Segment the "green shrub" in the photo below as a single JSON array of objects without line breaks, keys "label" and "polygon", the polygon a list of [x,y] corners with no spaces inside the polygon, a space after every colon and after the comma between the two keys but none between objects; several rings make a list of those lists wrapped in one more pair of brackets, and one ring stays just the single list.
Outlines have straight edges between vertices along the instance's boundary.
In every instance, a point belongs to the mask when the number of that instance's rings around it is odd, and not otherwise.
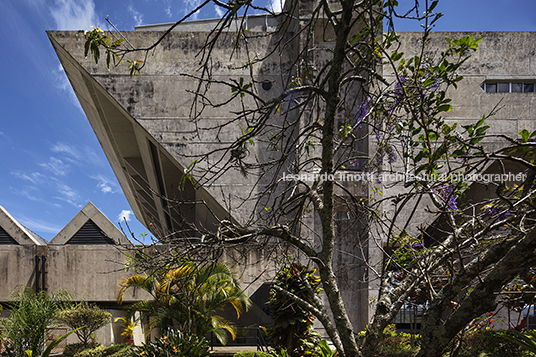
[{"label": "green shrub", "polygon": [[66,305],[69,297],[65,292],[60,292],[49,294],[42,292],[35,293],[31,288],[25,287],[21,287],[18,291],[13,294],[13,302],[9,304],[11,311],[9,317],[2,319],[2,323],[4,330],[1,337],[10,341],[8,348],[9,353],[15,356],[24,356],[26,350],[32,350],[34,356],[42,355],[46,347],[46,338],[56,326],[54,325],[56,313]]},{"label": "green shrub", "polygon": [[242,351],[233,355],[233,357],[274,357],[270,354],[265,352],[259,351]]},{"label": "green shrub", "polygon": [[154,342],[145,343],[141,346],[132,348],[132,357],[158,357],[163,356],[186,357],[207,357],[210,355],[209,350],[209,342],[203,337],[199,337],[196,335],[184,335],[177,331],[170,330],[167,335],[159,338]]},{"label": "green shrub", "polygon": [[[269,336],[273,347],[279,351],[285,349],[291,357],[300,357],[311,355],[317,347],[319,335],[313,332],[314,315],[310,312],[302,308],[284,293],[274,288],[270,289],[270,298],[266,305],[271,309],[270,315],[275,322],[269,329]],[[320,278],[316,275],[316,270],[304,265],[297,263],[293,263],[283,267],[276,275],[274,281],[276,285],[314,306],[320,290],[319,286],[320,282]]]},{"label": "green shrub", "polygon": [[420,336],[402,332],[396,332],[396,327],[393,323],[385,329],[380,343],[376,352],[378,356],[387,357],[413,357],[419,352],[419,343]]},{"label": "green shrub", "polygon": [[99,343],[91,343],[84,345],[86,344],[80,343],[72,343],[74,344],[69,344],[65,346],[63,353],[64,357],[73,357],[78,353],[83,351],[87,349],[93,349],[100,345]]},{"label": "green shrub", "polygon": [[120,344],[107,347],[103,356],[110,357],[126,357],[131,355],[132,347],[130,344],[126,343],[122,344]]},{"label": "green shrub", "polygon": [[100,357],[103,355],[105,348],[103,345],[98,345],[97,347],[90,349],[84,349],[84,350],[77,353],[76,353],[74,357]]},{"label": "green shrub", "polygon": [[124,357],[129,356],[132,348],[129,344],[119,344],[106,347],[102,345],[98,345],[93,348],[85,349],[75,354],[74,357]]},{"label": "green shrub", "polygon": [[524,351],[515,343],[497,337],[496,332],[491,330],[476,330],[467,334],[463,340],[459,349],[458,357],[517,357],[534,356],[530,352]]},{"label": "green shrub", "polygon": [[86,344],[90,341],[92,334],[102,327],[110,323],[112,315],[108,312],[99,309],[96,305],[92,305],[84,301],[82,301],[74,306],[63,310],[58,313],[57,319],[72,329],[79,329],[75,332],[81,342]]}]

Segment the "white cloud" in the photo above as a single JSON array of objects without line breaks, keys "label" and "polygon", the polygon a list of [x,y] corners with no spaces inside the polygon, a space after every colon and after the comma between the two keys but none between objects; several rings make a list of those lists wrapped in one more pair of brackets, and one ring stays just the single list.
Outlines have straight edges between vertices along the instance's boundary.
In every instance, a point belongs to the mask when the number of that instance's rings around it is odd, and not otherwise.
[{"label": "white cloud", "polygon": [[90,177],[95,180],[99,181],[97,185],[98,188],[104,193],[116,193],[117,191],[116,187],[117,185],[111,180],[104,176],[99,174],[100,175],[92,176]]},{"label": "white cloud", "polygon": [[11,174],[12,175],[20,179],[22,179],[30,182],[35,185],[37,184],[41,184],[45,179],[45,178],[41,173],[35,172],[28,174],[26,174],[21,171],[12,171]]},{"label": "white cloud", "polygon": [[80,153],[75,147],[71,146],[68,145],[64,143],[58,142],[51,147],[51,150],[56,153],[66,153],[72,156],[76,159],[78,160],[82,159],[82,155]]},{"label": "white cloud", "polygon": [[20,188],[10,187],[10,191],[15,194],[26,198],[31,201],[40,202],[44,202],[44,200],[36,196],[40,193],[38,188],[33,186],[29,186],[24,188]]},{"label": "white cloud", "polygon": [[[89,147],[86,147],[81,150],[77,147],[66,144],[64,143],[58,142],[51,147],[52,152],[57,153],[62,153],[66,154],[74,159],[77,164],[86,163],[90,163],[96,165],[102,165],[102,161],[93,149]],[[73,162],[67,158],[64,159]]]},{"label": "white cloud", "polygon": [[65,176],[70,170],[70,165],[69,165],[65,163],[60,159],[51,156],[48,162],[39,164],[42,167],[49,171],[58,176]]},{"label": "white cloud", "polygon": [[128,11],[130,12],[133,17],[135,22],[135,26],[139,26],[143,24],[143,15],[136,10],[135,11],[134,7],[131,5],[128,6]]},{"label": "white cloud", "polygon": [[220,6],[216,5],[214,5],[215,10],[217,14],[220,18],[224,16],[225,12],[224,11]]},{"label": "white cloud", "polygon": [[93,0],[78,1],[76,0],[56,0],[54,5],[50,11],[53,18],[54,18],[58,30],[90,30],[91,26],[95,26],[99,25],[98,19],[95,10],[95,5]]},{"label": "white cloud", "polygon": [[119,222],[130,221],[130,216],[133,214],[132,211],[128,210],[122,210],[120,214],[118,215],[117,219]]},{"label": "white cloud", "polygon": [[284,4],[284,0],[271,0],[271,5],[272,11],[278,13],[276,12],[281,12]]},{"label": "white cloud", "polygon": [[172,18],[171,6],[168,6],[165,11],[168,17]]},{"label": "white cloud", "polygon": [[79,196],[74,189],[64,183],[58,181],[57,184],[57,189],[58,191],[62,196],[59,198],[66,201],[69,202],[79,199]]},{"label": "white cloud", "polygon": [[[185,8],[185,15],[189,13],[194,9],[198,7],[201,3],[201,0],[184,0]],[[196,12],[190,16],[189,20],[197,20],[198,18],[199,11]]]},{"label": "white cloud", "polygon": [[18,221],[23,225],[32,231],[45,232],[57,234],[62,228],[63,227],[51,225],[47,222],[32,219],[24,218],[18,218]]}]

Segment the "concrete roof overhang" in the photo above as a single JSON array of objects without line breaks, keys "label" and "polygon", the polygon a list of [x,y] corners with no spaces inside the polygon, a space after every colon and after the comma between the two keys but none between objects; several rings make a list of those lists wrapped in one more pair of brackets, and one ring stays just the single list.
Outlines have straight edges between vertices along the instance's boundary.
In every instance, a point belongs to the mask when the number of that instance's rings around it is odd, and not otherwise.
[{"label": "concrete roof overhang", "polygon": [[[188,180],[182,180],[186,168],[175,160],[142,125],[137,122],[121,104],[117,102],[89,72],[70,54],[58,40],[54,31],[49,31],[48,35],[85,113],[98,139],[132,209],[137,218],[158,238],[173,237],[192,237],[199,236],[199,231],[214,231],[221,219],[230,219],[235,221],[224,207],[202,187],[196,187]],[[179,182],[185,182],[182,187]]]},{"label": "concrete roof overhang", "polygon": [[0,205],[0,228],[4,229],[19,245],[37,245],[42,246],[48,243],[42,238],[22,225],[17,221]]}]

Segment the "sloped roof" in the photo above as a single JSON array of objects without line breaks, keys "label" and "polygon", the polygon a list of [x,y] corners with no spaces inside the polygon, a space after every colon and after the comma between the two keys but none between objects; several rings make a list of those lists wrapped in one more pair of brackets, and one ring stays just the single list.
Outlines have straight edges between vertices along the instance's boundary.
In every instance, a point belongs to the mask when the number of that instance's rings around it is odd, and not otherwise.
[{"label": "sloped roof", "polygon": [[132,243],[107,217],[89,201],[83,209],[50,241],[49,245],[58,245],[75,244],[80,245],[105,244],[132,245]]},{"label": "sloped roof", "polygon": [[[117,79],[113,69],[102,71],[104,63],[97,65],[84,58],[82,38],[74,31],[47,31],[49,37],[64,69],[117,178],[134,214],[144,226],[156,236],[165,237],[174,234],[188,237],[198,235],[191,228],[192,223],[207,230],[216,230],[220,220],[227,219],[237,222],[232,214],[204,187],[194,187],[188,179],[183,187],[178,187],[189,163],[180,163],[127,109],[101,84],[108,78],[113,81]],[[181,203],[172,205],[164,198],[171,198]],[[138,37],[142,39],[147,38],[146,33],[139,33]]]},{"label": "sloped roof", "polygon": [[0,245],[46,245],[47,243],[44,239],[39,236],[22,225],[17,221],[0,205]]}]

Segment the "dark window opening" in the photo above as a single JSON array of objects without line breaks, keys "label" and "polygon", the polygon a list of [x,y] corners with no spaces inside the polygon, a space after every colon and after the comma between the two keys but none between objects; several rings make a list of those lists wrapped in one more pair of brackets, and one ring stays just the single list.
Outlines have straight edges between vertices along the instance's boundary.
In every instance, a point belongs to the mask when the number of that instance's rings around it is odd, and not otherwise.
[{"label": "dark window opening", "polygon": [[496,83],[485,83],[485,91],[488,93],[493,93],[497,92],[497,87]]},{"label": "dark window opening", "polygon": [[498,83],[497,87],[497,91],[500,93],[506,93],[510,92],[510,83]]},{"label": "dark window opening", "polygon": [[511,83],[511,92],[523,92],[523,83]]},{"label": "dark window opening", "polygon": [[527,93],[534,92],[535,83],[527,82],[483,82],[481,88],[487,93]]}]

